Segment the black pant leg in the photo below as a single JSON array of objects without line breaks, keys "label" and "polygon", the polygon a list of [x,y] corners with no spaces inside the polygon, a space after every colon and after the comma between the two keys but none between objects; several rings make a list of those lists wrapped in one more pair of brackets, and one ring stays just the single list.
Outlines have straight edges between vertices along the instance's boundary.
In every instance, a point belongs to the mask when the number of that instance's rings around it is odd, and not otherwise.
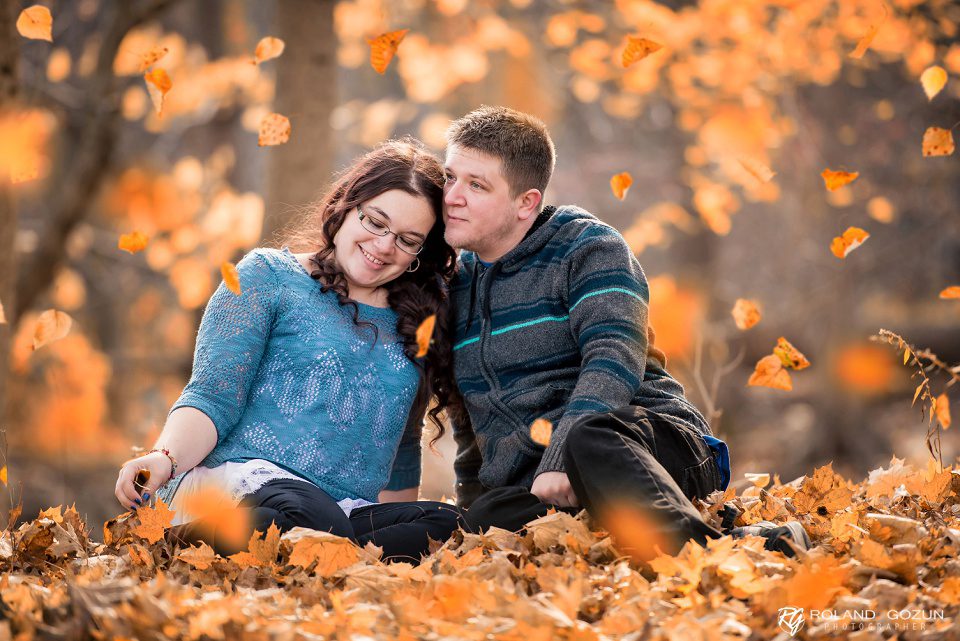
[{"label": "black pant leg", "polygon": [[[628,406],[612,411],[585,416],[572,425],[565,442],[565,467],[573,488],[582,505],[611,532],[626,534],[618,538],[638,538],[638,543],[654,541],[664,552],[675,553],[689,539],[705,546],[707,539],[720,537],[720,533],[705,524],[689,499],[704,496],[719,487],[719,473],[709,448],[699,435],[691,429],[640,407]],[[632,532],[628,529],[646,529],[646,533]],[[623,522],[610,522],[616,518]]]},{"label": "black pant leg", "polygon": [[383,559],[419,563],[422,556],[428,553],[429,541],[445,541],[460,527],[467,528],[462,510],[449,504],[430,501],[414,501],[410,502],[381,503],[353,509],[349,518],[356,544],[363,546],[369,541],[383,549]]},{"label": "black pant leg", "polygon": [[474,501],[466,511],[465,518],[470,530],[474,532],[484,532],[491,526],[518,533],[529,522],[547,515],[550,508],[575,514],[580,510],[569,508],[562,508],[542,501],[530,492],[529,488],[518,486],[508,486],[487,491]]},{"label": "black pant leg", "polygon": [[274,523],[283,533],[297,526],[328,532],[342,537],[353,537],[353,532],[349,519],[334,499],[318,487],[308,482],[289,479],[276,479],[267,483],[256,492],[244,499],[243,504],[251,508],[253,525],[257,530],[264,532]]}]

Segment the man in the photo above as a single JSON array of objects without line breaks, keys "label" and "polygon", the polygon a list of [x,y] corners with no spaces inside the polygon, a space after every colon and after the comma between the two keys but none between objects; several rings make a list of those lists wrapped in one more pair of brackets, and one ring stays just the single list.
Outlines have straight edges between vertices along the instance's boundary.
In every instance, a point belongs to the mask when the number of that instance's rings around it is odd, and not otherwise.
[{"label": "man", "polygon": [[[444,201],[445,240],[462,251],[452,287],[455,374],[468,416],[454,419],[458,504],[469,508],[467,519],[475,530],[493,526],[516,530],[554,507],[573,511],[582,505],[640,557],[656,550],[639,551],[645,541],[671,553],[691,539],[701,544],[722,534],[703,522],[690,500],[726,486],[730,474],[725,445],[714,437],[701,414],[684,398],[681,385],[666,372],[664,354],[656,348],[647,320],[649,294],[643,270],[618,232],[578,207],[543,207],[542,198],[555,164],[555,150],[545,125],[531,116],[502,107],[483,107],[452,123],[447,132]],[[771,522],[749,532],[768,536],[769,546],[792,552],[780,537],[792,538],[803,548],[806,536],[799,524],[775,529]],[[530,426],[538,418],[553,425],[548,446],[531,439]]]}]

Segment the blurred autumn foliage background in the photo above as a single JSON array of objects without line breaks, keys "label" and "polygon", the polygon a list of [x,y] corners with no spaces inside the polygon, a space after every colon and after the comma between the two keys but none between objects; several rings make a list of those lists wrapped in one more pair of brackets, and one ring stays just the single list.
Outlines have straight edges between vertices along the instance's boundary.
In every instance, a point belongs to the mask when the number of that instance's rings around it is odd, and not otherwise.
[{"label": "blurred autumn foliage background", "polygon": [[[545,119],[559,148],[558,166],[545,202],[579,204],[621,230],[641,261],[652,286],[652,323],[673,371],[733,451],[734,478],[767,471],[788,480],[832,460],[834,471],[856,479],[895,456],[924,464],[928,423],[909,402],[917,383],[893,346],[869,340],[883,327],[952,364],[960,363],[960,300],[939,298],[940,291],[960,284],[960,169],[956,154],[925,157],[920,148],[927,127],[950,129],[960,123],[960,5],[951,0],[724,0],[684,1],[380,0],[46,0],[52,19],[51,41],[22,37],[14,26],[25,4],[5,2],[0,12],[0,299],[2,303],[0,388],[11,500],[23,499],[26,517],[47,506],[72,503],[94,528],[120,511],[112,495],[116,469],[135,446],[150,446],[190,372],[193,342],[204,304],[219,282],[221,265],[266,242],[354,156],[385,138],[413,133],[441,155],[447,122],[482,104],[503,104]],[[792,391],[745,386],[757,360],[769,353],[781,335],[807,356],[812,366],[792,374]],[[452,451],[446,444],[442,459],[425,452],[424,497],[450,495]],[[74,323],[66,337],[33,351],[36,320],[48,308],[68,313]],[[383,75],[371,68],[368,37],[408,28]],[[271,112],[289,118],[289,142],[258,147],[258,127]],[[867,231],[867,242],[841,259],[830,253],[831,240],[851,226]],[[142,63],[165,71],[171,84],[159,113],[149,94]],[[739,297],[755,301],[763,317],[753,329],[739,330],[729,313]],[[620,58],[630,36],[654,40],[662,48],[625,68]],[[944,89],[929,99],[919,79],[933,65],[949,75]],[[279,57],[256,63],[254,47],[267,35],[286,43]],[[826,168],[859,173],[855,181],[829,192],[819,174]],[[150,238],[144,250],[132,254],[117,248],[119,236],[137,231]],[[939,443],[947,465],[960,454],[956,431],[945,430]],[[930,392],[958,403],[960,392],[935,371]],[[626,171],[633,181],[621,199],[611,191],[610,177]],[[874,33],[860,58],[848,55]],[[162,57],[151,63],[142,57],[159,46]]]}]

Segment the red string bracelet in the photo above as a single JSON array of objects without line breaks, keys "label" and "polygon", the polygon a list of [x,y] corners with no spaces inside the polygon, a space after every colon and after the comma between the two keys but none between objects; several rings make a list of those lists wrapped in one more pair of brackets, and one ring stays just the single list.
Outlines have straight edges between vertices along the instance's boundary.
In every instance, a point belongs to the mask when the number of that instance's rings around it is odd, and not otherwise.
[{"label": "red string bracelet", "polygon": [[159,448],[157,449],[153,449],[148,452],[148,454],[158,452],[163,453],[169,460],[171,464],[171,469],[170,476],[168,481],[173,479],[176,475],[177,466],[178,464],[176,460],[170,453],[169,449],[165,448]]}]

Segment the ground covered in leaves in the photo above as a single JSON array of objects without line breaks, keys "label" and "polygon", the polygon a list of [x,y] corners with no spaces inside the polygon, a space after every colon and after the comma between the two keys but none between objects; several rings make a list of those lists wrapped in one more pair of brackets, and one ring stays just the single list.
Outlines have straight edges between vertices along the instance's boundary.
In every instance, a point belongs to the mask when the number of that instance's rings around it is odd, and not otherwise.
[{"label": "ground covered in leaves", "polygon": [[104,544],[95,543],[74,509],[52,508],[0,537],[0,639],[52,638],[61,639],[495,639],[529,641],[556,639],[791,639],[780,609],[803,608],[801,626],[793,619],[796,638],[905,639],[960,639],[960,624],[955,621],[960,601],[960,474],[931,464],[921,471],[896,459],[858,484],[842,479],[828,466],[786,485],[758,476],[746,491],[718,493],[700,507],[706,519],[713,520],[725,500],[742,509],[738,524],[793,518],[804,523],[815,548],[793,560],[763,549],[763,539],[723,537],[704,548],[689,544],[676,556],[658,556],[644,569],[623,555],[605,532],[590,528],[589,518],[555,513],[534,522],[523,536],[495,530],[483,536],[461,533],[439,545],[421,565],[379,562],[377,548],[362,549],[334,536],[300,528],[281,536],[274,530],[252,539],[248,551],[224,559],[204,545],[183,548],[170,543],[164,532],[164,508],[143,508],[104,525]]}]

